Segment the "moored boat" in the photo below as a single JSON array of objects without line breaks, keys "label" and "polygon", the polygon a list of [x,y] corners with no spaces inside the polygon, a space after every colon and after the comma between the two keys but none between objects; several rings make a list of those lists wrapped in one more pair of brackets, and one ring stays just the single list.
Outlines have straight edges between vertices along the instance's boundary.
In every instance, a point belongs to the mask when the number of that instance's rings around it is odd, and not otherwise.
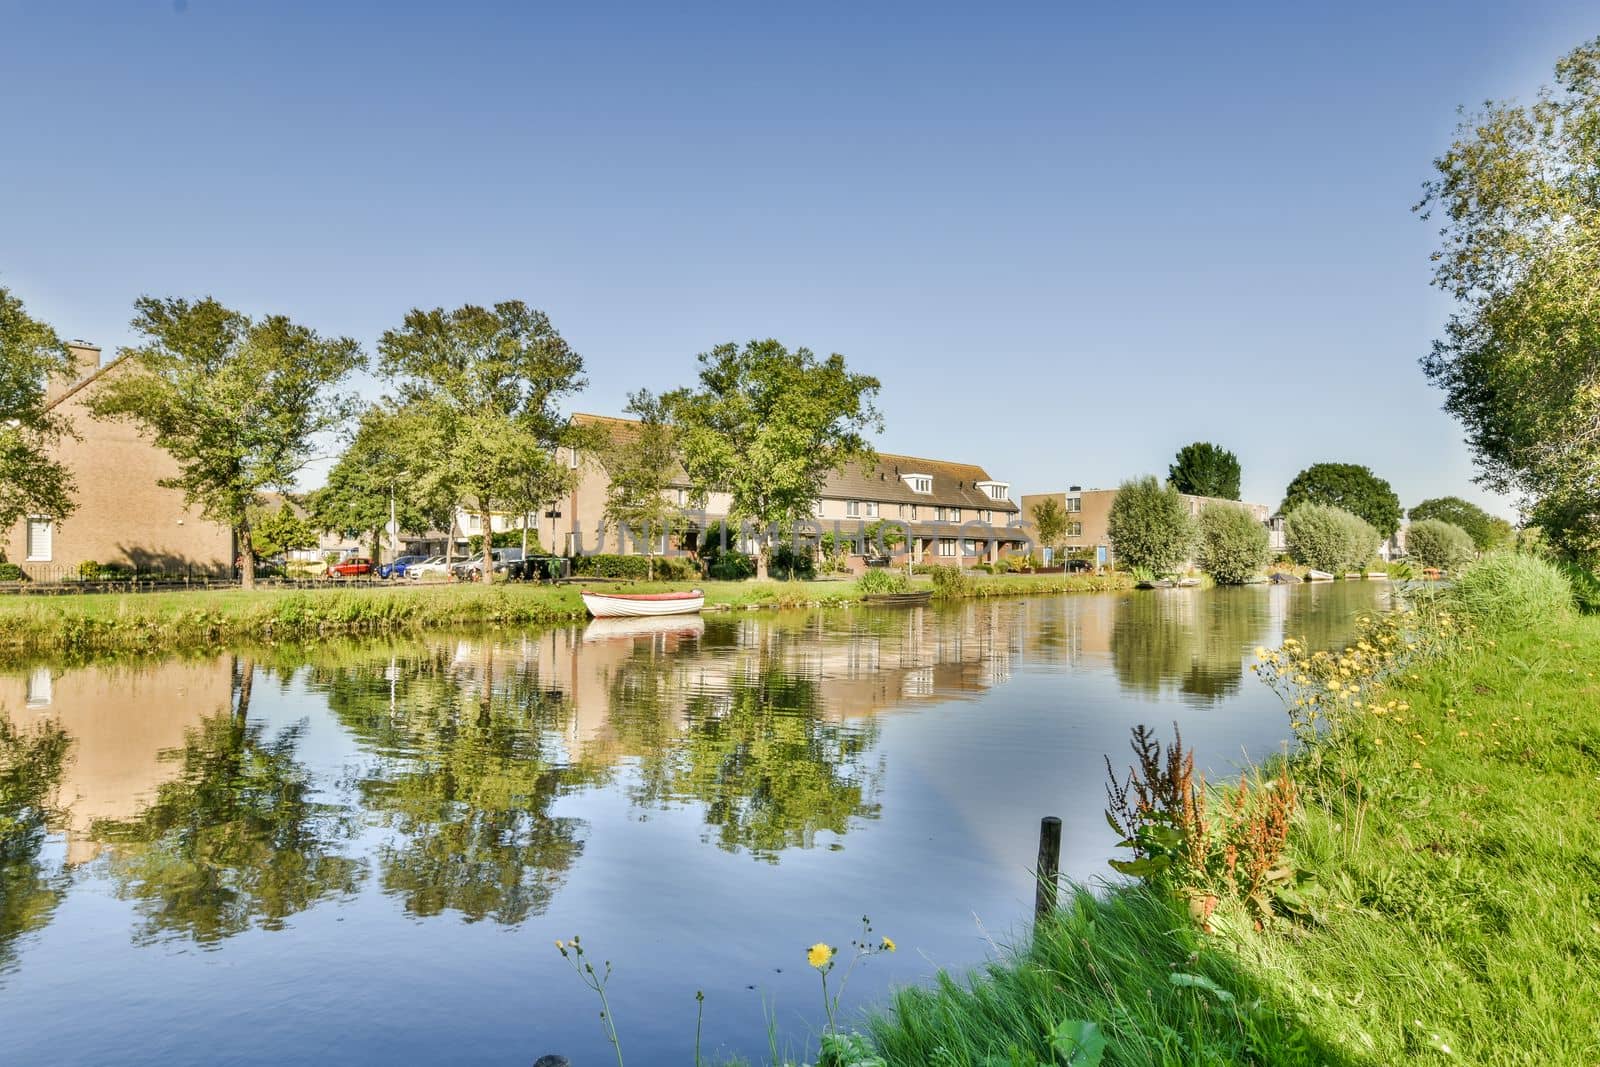
[{"label": "moored boat", "polygon": [[878,606],[916,606],[928,604],[931,600],[933,594],[932,590],[913,591],[914,592],[894,593],[868,594],[862,597],[863,603]]},{"label": "moored boat", "polygon": [[1336,579],[1334,574],[1314,569],[1308,571],[1306,581],[1314,582],[1329,581]]},{"label": "moored boat", "polygon": [[704,593],[699,589],[686,592],[678,592],[643,594],[608,594],[583,590],[580,597],[590,614],[598,618],[640,617],[691,614],[700,612],[704,606]]}]

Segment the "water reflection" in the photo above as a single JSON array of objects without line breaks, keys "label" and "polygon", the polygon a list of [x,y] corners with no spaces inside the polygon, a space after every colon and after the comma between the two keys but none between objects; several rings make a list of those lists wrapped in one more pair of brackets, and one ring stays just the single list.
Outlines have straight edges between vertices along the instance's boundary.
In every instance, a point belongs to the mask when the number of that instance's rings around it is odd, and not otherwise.
[{"label": "water reflection", "polygon": [[281,929],[286,918],[322,900],[354,892],[365,874],[365,863],[343,853],[355,826],[344,806],[317,800],[311,773],[295,758],[302,727],[288,727],[269,737],[263,724],[249,720],[256,667],[247,657],[238,661],[234,682],[235,699],[186,730],[183,746],[161,755],[179,765],[176,776],[159,786],[152,801],[134,818],[96,818],[89,828],[93,840],[109,845],[107,864],[119,895],[133,902],[141,921],[135,938],[150,939],[174,933],[207,945],[256,925],[266,930]]},{"label": "water reflection", "polygon": [[57,724],[46,722],[32,728],[20,728],[0,717],[0,976],[15,967],[18,939],[46,925],[66,893],[70,879],[65,864],[48,860],[43,853],[50,819],[71,737]]},{"label": "water reflection", "polygon": [[1216,589],[1204,597],[1187,590],[1157,591],[1150,595],[1128,595],[1117,600],[1111,646],[1117,677],[1127,690],[1155,697],[1169,689],[1204,702],[1214,702],[1238,690],[1243,677],[1242,662],[1252,649],[1267,639],[1272,620],[1259,591],[1248,589]]}]

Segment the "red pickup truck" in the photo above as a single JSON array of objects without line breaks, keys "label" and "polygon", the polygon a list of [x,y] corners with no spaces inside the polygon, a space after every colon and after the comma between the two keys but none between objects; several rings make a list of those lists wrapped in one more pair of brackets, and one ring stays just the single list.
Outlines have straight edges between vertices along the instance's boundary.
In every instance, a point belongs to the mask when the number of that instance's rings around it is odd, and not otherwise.
[{"label": "red pickup truck", "polygon": [[342,578],[369,575],[373,572],[374,568],[371,560],[365,557],[351,557],[327,568],[326,573],[327,578]]}]

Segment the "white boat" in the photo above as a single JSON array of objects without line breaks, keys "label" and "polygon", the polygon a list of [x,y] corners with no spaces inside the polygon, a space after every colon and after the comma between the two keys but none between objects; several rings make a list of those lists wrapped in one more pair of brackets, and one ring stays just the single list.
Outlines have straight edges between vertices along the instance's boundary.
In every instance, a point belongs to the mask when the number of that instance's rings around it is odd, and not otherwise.
[{"label": "white boat", "polygon": [[692,614],[700,612],[705,604],[702,590],[646,594],[607,594],[583,590],[580,595],[589,614],[599,618],[638,617]]},{"label": "white boat", "polygon": [[1315,569],[1311,569],[1307,574],[1306,581],[1314,582],[1331,581],[1335,580],[1335,575]]}]

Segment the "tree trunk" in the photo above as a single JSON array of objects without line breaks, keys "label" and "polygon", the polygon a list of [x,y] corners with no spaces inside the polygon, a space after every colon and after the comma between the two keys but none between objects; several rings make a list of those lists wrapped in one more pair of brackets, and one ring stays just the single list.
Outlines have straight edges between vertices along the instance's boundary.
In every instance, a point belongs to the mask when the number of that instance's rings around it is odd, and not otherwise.
[{"label": "tree trunk", "polygon": [[241,521],[236,529],[237,535],[241,588],[252,591],[255,587],[255,566],[252,531],[249,521],[246,519]]},{"label": "tree trunk", "polygon": [[654,553],[652,551],[647,553],[647,580],[654,582],[654,577],[653,565],[654,561]]},{"label": "tree trunk", "polygon": [[764,538],[758,545],[756,565],[757,565],[756,576],[757,580],[766,581],[769,576],[769,562],[771,549],[769,544]]},{"label": "tree trunk", "polygon": [[493,542],[492,519],[491,513],[486,510],[482,513],[483,543],[481,579],[486,584],[492,584],[494,580],[493,561]]}]

